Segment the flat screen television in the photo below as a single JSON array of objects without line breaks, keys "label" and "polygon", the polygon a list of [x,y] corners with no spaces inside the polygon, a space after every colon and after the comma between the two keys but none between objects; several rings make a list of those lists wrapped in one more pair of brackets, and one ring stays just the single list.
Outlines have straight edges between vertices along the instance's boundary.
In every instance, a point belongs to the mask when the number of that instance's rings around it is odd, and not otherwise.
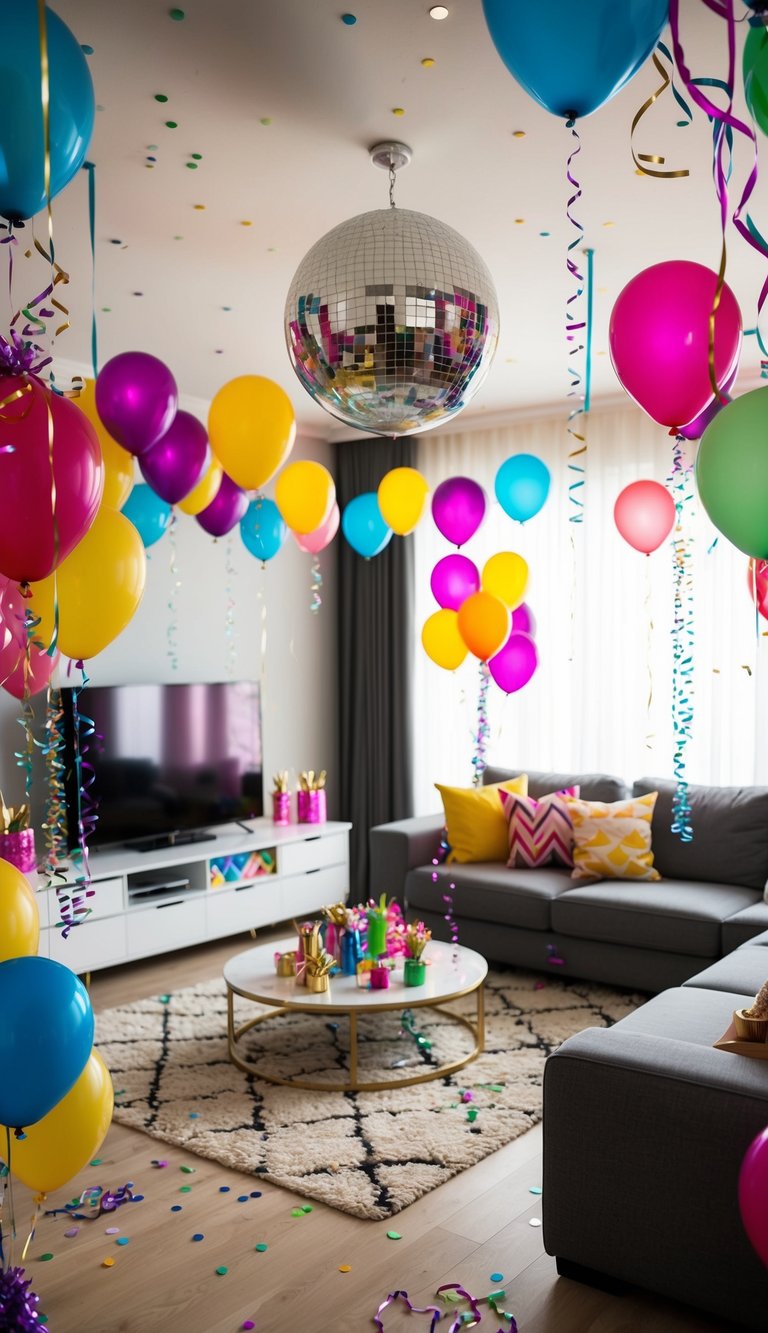
[{"label": "flat screen television", "polygon": [[[89,838],[89,847],[128,844],[146,848],[200,839],[213,826],[263,815],[263,792],[260,692],[257,682],[243,681],[201,684],[133,684],[89,687],[79,695],[78,710],[93,722],[94,732],[88,736],[86,762],[92,765],[95,777],[90,791],[97,803],[98,822]],[[62,689],[66,797],[70,848],[77,845],[77,790],[74,759],[73,689]]]}]

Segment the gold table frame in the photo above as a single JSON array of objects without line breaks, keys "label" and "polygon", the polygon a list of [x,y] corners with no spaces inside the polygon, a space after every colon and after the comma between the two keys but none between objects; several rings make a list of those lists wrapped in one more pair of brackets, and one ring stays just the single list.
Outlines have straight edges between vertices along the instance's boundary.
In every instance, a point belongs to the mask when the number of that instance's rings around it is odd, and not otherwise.
[{"label": "gold table frame", "polygon": [[[484,1049],[485,1034],[484,1011],[484,975],[474,984],[456,992],[439,997],[439,1003],[415,997],[390,1003],[344,1005],[343,1003],[318,1005],[299,999],[270,998],[250,993],[227,982],[227,1015],[228,1049],[231,1061],[242,1071],[274,1084],[316,1091],[366,1092],[418,1085],[456,1072],[474,1060]],[[468,1029],[474,1039],[474,1049],[460,1060],[429,1068],[427,1072],[408,1077],[369,1082],[358,1079],[357,1014],[371,1014],[418,1008],[432,1009]],[[350,1028],[349,1079],[342,1082],[322,1082],[300,1078],[286,1078],[269,1073],[242,1057],[237,1048],[239,1041],[247,1032],[268,1019],[290,1012],[313,1013],[323,1018],[330,1014],[349,1017]],[[267,1012],[256,1016],[236,1027],[234,1019],[234,995],[267,1006]],[[474,991],[476,995],[476,1015],[474,1025],[472,1020],[443,1008],[444,1004],[460,999]]]}]

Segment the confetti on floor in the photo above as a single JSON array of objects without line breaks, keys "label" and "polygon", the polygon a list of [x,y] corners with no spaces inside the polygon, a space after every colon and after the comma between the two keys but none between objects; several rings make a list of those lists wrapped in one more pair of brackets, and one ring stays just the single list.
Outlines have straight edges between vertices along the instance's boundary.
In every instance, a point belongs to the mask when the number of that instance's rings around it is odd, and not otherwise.
[{"label": "confetti on floor", "polygon": [[75,1227],[67,1230],[63,1233],[66,1238],[71,1238],[76,1236],[79,1232],[79,1228]]},{"label": "confetti on floor", "polygon": [[386,1233],[387,1238],[394,1240],[398,1240],[402,1238],[401,1233],[391,1230]]},{"label": "confetti on floor", "polygon": [[503,1282],[503,1274],[497,1272],[490,1275],[490,1281],[495,1284]]},{"label": "confetti on floor", "polygon": [[48,1261],[53,1259],[54,1257],[53,1253],[47,1252],[40,1255],[40,1261]]},{"label": "confetti on floor", "polygon": [[115,1262],[114,1258],[108,1257],[102,1260],[101,1266],[107,1268],[114,1266]]},{"label": "confetti on floor", "polygon": [[228,1274],[228,1268],[225,1266],[220,1266],[215,1269],[216,1274],[222,1276]]},{"label": "confetti on floor", "polygon": [[540,1218],[533,1218],[529,1219],[529,1226],[536,1228],[541,1226],[542,1222]]},{"label": "confetti on floor", "polygon": [[254,1248],[258,1252],[262,1253],[267,1251],[268,1247],[266,1243],[261,1242],[256,1244]]},{"label": "confetti on floor", "polygon": [[341,1273],[347,1273],[351,1271],[351,1266],[346,1264],[342,1264],[344,1265],[339,1265],[338,1270]]},{"label": "confetti on floor", "polygon": [[129,1237],[119,1237],[115,1243],[119,1246],[125,1246],[129,1244]]},{"label": "confetti on floor", "polygon": [[535,1186],[533,1187],[529,1187],[529,1192],[533,1195],[542,1195],[542,1187]]},{"label": "confetti on floor", "polygon": [[200,1242],[204,1240],[204,1233],[194,1233],[191,1239],[195,1242]]}]

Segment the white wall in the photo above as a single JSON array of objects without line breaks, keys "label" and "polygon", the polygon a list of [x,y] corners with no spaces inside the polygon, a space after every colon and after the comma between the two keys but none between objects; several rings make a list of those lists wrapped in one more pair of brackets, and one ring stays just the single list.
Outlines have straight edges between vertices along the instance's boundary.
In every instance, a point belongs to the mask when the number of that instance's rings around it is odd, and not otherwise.
[{"label": "white wall", "polygon": [[[238,532],[215,541],[191,518],[179,513],[177,528],[178,607],[178,670],[174,671],[168,654],[169,599],[173,583],[170,567],[171,551],[167,535],[148,551],[147,586],[142,604],[129,626],[106,651],[85,665],[94,686],[130,682],[175,682],[256,679],[262,682],[265,812],[268,808],[271,775],[279,769],[289,769],[293,780],[300,769],[328,769],[329,813],[335,814],[338,775],[336,681],[336,604],[335,551],[332,547],[320,557],[323,574],[322,607],[317,614],[310,611],[310,556],[299,551],[290,535],[280,553],[264,568],[243,546]],[[18,702],[0,690],[0,786],[11,804],[22,799],[23,777],[12,756],[23,741]],[[291,458],[311,457],[331,468],[331,447],[314,439],[298,440]],[[232,592],[236,657],[231,672],[226,624],[228,583]],[[33,788],[34,821],[39,830],[44,793],[42,775]],[[42,719],[45,707],[43,694],[33,700]],[[228,545],[234,574],[227,574]],[[60,682],[69,683],[63,671]]]}]

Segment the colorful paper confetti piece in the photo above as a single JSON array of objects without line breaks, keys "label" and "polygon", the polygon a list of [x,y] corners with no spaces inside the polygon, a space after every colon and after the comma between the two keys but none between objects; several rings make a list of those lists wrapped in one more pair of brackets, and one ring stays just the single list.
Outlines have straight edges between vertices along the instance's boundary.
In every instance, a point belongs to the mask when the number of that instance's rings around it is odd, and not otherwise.
[{"label": "colorful paper confetti piece", "polygon": [[102,1260],[101,1266],[107,1268],[114,1266],[116,1260],[112,1257],[108,1257]]},{"label": "colorful paper confetti piece", "polygon": [[196,1112],[197,1111],[193,1111],[188,1113],[188,1119],[195,1119],[200,1118],[200,1113]]},{"label": "colorful paper confetti piece", "polygon": [[154,100],[158,102],[163,104],[168,102],[168,96],[162,93],[158,93],[154,95]]},{"label": "colorful paper confetti piece", "polygon": [[521,130],[516,130],[512,132],[513,137],[520,139],[526,136],[526,132]]},{"label": "colorful paper confetti piece", "polygon": [[48,1261],[54,1259],[54,1254],[50,1252],[47,1252],[40,1255],[40,1261]]},{"label": "colorful paper confetti piece", "polygon": [[404,108],[398,107],[394,107],[396,108],[392,108],[392,114],[397,117],[402,117],[406,114]]},{"label": "colorful paper confetti piece", "polygon": [[294,1208],[291,1212],[291,1217],[302,1217],[304,1214],[302,1208]]},{"label": "colorful paper confetti piece", "polygon": [[195,170],[198,168],[198,163],[191,161],[186,163],[186,166],[188,169]]},{"label": "colorful paper confetti piece", "polygon": [[169,11],[169,17],[174,21],[183,21],[186,16],[184,10],[179,8],[171,8]]},{"label": "colorful paper confetti piece", "polygon": [[388,1238],[394,1240],[398,1240],[402,1238],[401,1233],[391,1230],[386,1233]]},{"label": "colorful paper confetti piece", "polygon": [[357,22],[357,18],[354,14],[350,13],[346,13],[341,16],[341,20],[344,25],[349,26],[354,26]]},{"label": "colorful paper confetti piece", "polygon": [[215,1269],[216,1274],[222,1276],[228,1273],[228,1266],[220,1266]]},{"label": "colorful paper confetti piece", "polygon": [[105,1235],[117,1235],[119,1232],[119,1228],[115,1226],[111,1226],[105,1229]]},{"label": "colorful paper confetti piece", "polygon": [[237,1201],[241,1203],[248,1202],[250,1197],[247,1195],[241,1195],[243,1196],[238,1196]]},{"label": "colorful paper confetti piece", "polygon": [[204,1240],[204,1233],[194,1233],[191,1239],[195,1242],[199,1242]]},{"label": "colorful paper confetti piece", "polygon": [[91,1160],[89,1164],[90,1166],[95,1167],[101,1165],[104,1159],[96,1158]]},{"label": "colorful paper confetti piece", "polygon": [[255,1323],[250,1320],[245,1320],[241,1326],[242,1330],[251,1330],[255,1329]]},{"label": "colorful paper confetti piece", "polygon": [[189,1174],[196,1173],[196,1169],[186,1164],[180,1166],[181,1172]]},{"label": "colorful paper confetti piece", "polygon": [[78,1227],[67,1229],[63,1234],[66,1238],[70,1238],[74,1237],[80,1232]]},{"label": "colorful paper confetti piece", "polygon": [[260,124],[266,127],[270,126],[273,122],[271,117],[261,117],[260,120]]},{"label": "colorful paper confetti piece", "polygon": [[170,1211],[174,1212],[178,1212],[183,1210],[181,1205],[172,1205],[170,1209]]},{"label": "colorful paper confetti piece", "polygon": [[126,1246],[129,1242],[130,1238],[126,1237],[118,1237],[116,1244],[119,1246]]},{"label": "colorful paper confetti piece", "polygon": [[435,64],[435,59],[431,57],[425,57],[421,59],[421,63],[422,67],[427,68],[432,68]]},{"label": "colorful paper confetti piece", "polygon": [[244,227],[249,227],[253,225],[252,221],[250,220],[241,220],[240,225]]},{"label": "colorful paper confetti piece", "polygon": [[529,1219],[529,1226],[536,1228],[541,1227],[543,1221],[539,1218],[534,1217],[534,1218]]},{"label": "colorful paper confetti piece", "polygon": [[262,1192],[260,1191],[252,1191],[250,1197],[253,1198],[258,1198],[262,1197]]},{"label": "colorful paper confetti piece", "polygon": [[542,1195],[542,1187],[535,1186],[533,1187],[529,1187],[529,1192],[534,1195]]},{"label": "colorful paper confetti piece", "polygon": [[81,44],[81,50],[85,55],[90,56],[94,54],[94,49],[92,45],[86,44]]},{"label": "colorful paper confetti piece", "polygon": [[202,154],[193,152],[189,156],[195,161],[202,161]]},{"label": "colorful paper confetti piece", "polygon": [[230,1192],[231,1187],[227,1186],[220,1186],[219,1188],[219,1192],[222,1193]]},{"label": "colorful paper confetti piece", "polygon": [[495,1284],[503,1282],[503,1274],[499,1273],[492,1273],[490,1276],[490,1281]]},{"label": "colorful paper confetti piece", "polygon": [[346,1264],[342,1264],[344,1265],[339,1265],[338,1270],[341,1273],[347,1273],[351,1271],[351,1266]]},{"label": "colorful paper confetti piece", "polygon": [[260,1253],[266,1252],[268,1249],[268,1245],[264,1242],[255,1244],[255,1250]]},{"label": "colorful paper confetti piece", "polygon": [[305,1214],[311,1213],[313,1211],[313,1207],[310,1205],[303,1205],[302,1208],[302,1212]]},{"label": "colorful paper confetti piece", "polygon": [[179,1192],[186,1193],[191,1192],[192,1187],[188,1185],[183,1185],[185,1186],[180,1187]]},{"label": "colorful paper confetti piece", "polygon": [[194,204],[193,207],[195,211],[205,211],[206,207],[204,204]]},{"label": "colorful paper confetti piece", "polygon": [[153,1166],[159,1169],[164,1168],[168,1166],[168,1161],[165,1159],[153,1159],[151,1163]]},{"label": "colorful paper confetti piece", "polygon": [[469,1123],[473,1123],[476,1121],[478,1114],[478,1110],[475,1108],[471,1108],[467,1113],[467,1120]]},{"label": "colorful paper confetti piece", "polygon": [[[165,122],[165,127],[172,129],[178,128],[178,122],[170,120]],[[161,997],[161,1003],[168,1003],[168,999],[165,997]]]}]

